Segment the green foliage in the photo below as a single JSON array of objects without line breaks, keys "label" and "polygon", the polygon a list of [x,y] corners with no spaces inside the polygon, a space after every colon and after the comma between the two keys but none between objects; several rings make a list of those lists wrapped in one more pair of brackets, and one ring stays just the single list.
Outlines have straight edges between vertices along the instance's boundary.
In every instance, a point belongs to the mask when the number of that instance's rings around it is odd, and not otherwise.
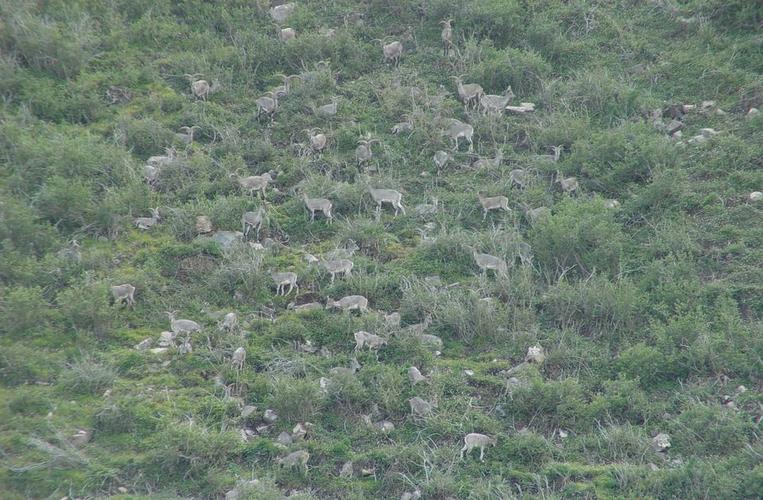
[{"label": "green foliage", "polygon": [[90,355],[86,355],[70,364],[60,374],[58,382],[62,388],[72,393],[98,395],[111,386],[118,376],[116,372],[110,365],[100,362]]}]

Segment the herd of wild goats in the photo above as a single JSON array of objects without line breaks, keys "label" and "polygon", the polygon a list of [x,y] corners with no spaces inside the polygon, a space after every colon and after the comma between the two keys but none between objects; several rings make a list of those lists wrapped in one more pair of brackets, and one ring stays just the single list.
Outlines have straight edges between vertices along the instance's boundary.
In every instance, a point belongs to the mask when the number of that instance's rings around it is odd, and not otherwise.
[{"label": "herd of wild goats", "polygon": [[[462,82],[461,77],[454,76],[458,96],[466,109],[488,114],[534,112],[533,103],[508,106],[514,95],[509,86],[503,95],[486,95],[479,84]],[[202,325],[192,320],[176,318],[175,312],[169,312],[170,331],[162,332],[158,347],[150,350],[160,353],[175,345],[180,353],[191,352],[190,334],[202,331]],[[217,232],[223,242],[248,241],[253,231],[255,242],[248,242],[256,251],[268,247],[268,238],[260,245],[260,232],[267,215],[261,205],[256,211],[245,212],[241,218],[241,232]],[[307,253],[308,264],[321,263],[334,281],[337,276],[350,276],[353,268],[351,257],[356,247],[336,251],[320,259]],[[400,329],[400,313],[383,314],[384,325],[418,338],[438,354],[443,342],[438,336],[425,334],[431,319]],[[258,115],[273,120],[280,99],[289,95],[293,78],[303,78],[283,76],[283,84],[256,100]],[[263,198],[278,174],[272,170],[261,175],[241,176],[237,172],[230,175],[245,193]],[[394,216],[406,215],[402,192],[386,188],[374,188],[369,185],[367,190],[376,205],[377,219],[385,203],[394,210]],[[458,150],[460,139],[465,141],[472,152],[474,127],[457,119],[450,119],[442,132],[451,139],[454,152]],[[319,212],[330,224],[335,217],[332,200],[320,197],[312,198],[303,192],[303,201],[312,223]],[[484,275],[490,269],[497,275],[507,275],[507,262],[499,257],[472,249],[474,261]],[[369,309],[368,299],[360,295],[350,295],[337,300],[327,298],[326,307],[366,314]],[[176,160],[176,151],[169,149],[167,155],[149,157],[144,170],[146,181],[153,186],[163,168]],[[291,272],[271,272],[276,295],[287,296],[299,290],[297,273]],[[501,195],[489,195],[480,191],[477,195],[484,221],[491,211],[510,211],[508,197]],[[496,439],[478,432],[465,435],[461,457],[478,447],[482,461],[487,446],[496,446]],[[358,330],[354,335],[356,352],[366,348],[376,353],[388,342],[384,336]],[[135,303],[135,286],[122,284],[110,288],[116,303],[131,306]],[[215,87],[196,75],[187,75],[194,98],[206,100]],[[403,44],[399,41],[381,44],[384,61],[397,66],[403,57]],[[422,419],[431,414],[437,403],[414,397],[409,400],[413,418]],[[299,449],[277,460],[279,464],[308,468],[309,452]],[[371,145],[376,141],[368,137],[359,141],[354,154],[360,168],[373,157]],[[581,189],[576,177],[563,177],[557,169],[554,181],[566,195],[574,195]],[[306,435],[313,425],[299,422],[292,434],[283,433],[277,438],[280,444],[286,446]],[[326,147],[327,137],[317,129],[308,130],[309,150],[318,154]],[[508,174],[511,185],[523,190],[530,182],[530,171],[516,168]],[[295,9],[294,2],[270,8],[272,19],[281,26]],[[441,37],[445,56],[453,47],[452,19],[442,20]],[[652,117],[655,125],[672,137],[680,138],[681,121],[664,124],[659,113]],[[525,215],[530,225],[551,214],[550,208],[524,206]],[[151,216],[133,219],[137,228],[147,230],[161,221],[159,210],[154,208]],[[238,327],[237,315],[231,311],[219,324],[220,331],[235,332]],[[232,367],[238,372],[243,369],[247,351],[240,346],[231,356]],[[435,151],[433,160],[438,172],[454,157],[449,151]],[[531,346],[524,363],[542,363],[545,356],[541,346]],[[529,244],[521,243],[517,251],[523,265],[531,265],[533,252]],[[334,116],[337,112],[337,99],[314,110],[318,116]],[[477,160],[476,168],[500,166],[504,156],[499,152],[495,158]],[[176,137],[185,144],[193,143],[195,127],[183,127]],[[257,431],[264,432],[278,417],[273,410],[267,410]],[[428,380],[414,365],[408,368],[409,381],[414,385]],[[660,434],[652,441],[656,451],[666,451],[670,444],[668,435]],[[368,424],[384,432],[392,430],[395,426],[389,421],[372,422],[370,416],[363,416]],[[689,139],[689,143],[703,142],[718,132],[704,128],[699,135]],[[319,302],[304,304],[289,303],[290,310],[305,310],[325,307]],[[338,367],[331,370],[331,376],[346,372],[352,374],[361,367],[354,358],[351,368]],[[557,163],[563,152],[562,146],[554,146],[552,155],[544,155],[542,160]],[[284,27],[278,33],[284,44],[297,36],[292,28]],[[413,124],[408,121],[396,124],[391,133],[412,132]],[[201,216],[197,222],[197,233],[212,232],[211,224]],[[763,201],[763,192],[752,192],[747,199],[753,202]],[[616,209],[621,205],[616,199],[604,200],[605,208]],[[353,474],[352,463],[347,463],[339,475]],[[151,348],[151,338],[135,346],[142,350]],[[331,380],[322,377],[319,385],[325,391]],[[309,342],[300,346],[307,352],[316,352]],[[243,411],[248,416],[256,409],[247,405]],[[695,106],[683,105],[681,112],[689,112]],[[711,101],[702,104],[703,109],[715,106]],[[418,492],[413,492],[403,498],[418,498]],[[323,30],[325,36],[333,36],[334,30]]]}]

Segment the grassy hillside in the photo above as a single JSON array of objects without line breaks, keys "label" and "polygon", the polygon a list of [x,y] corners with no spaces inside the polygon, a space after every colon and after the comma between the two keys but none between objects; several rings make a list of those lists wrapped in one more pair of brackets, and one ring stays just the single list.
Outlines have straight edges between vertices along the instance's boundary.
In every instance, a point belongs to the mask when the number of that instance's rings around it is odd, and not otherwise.
[{"label": "grassy hillside", "polygon": [[[763,494],[763,362],[763,202],[749,195],[763,189],[763,114],[752,110],[763,107],[763,6],[750,0],[546,0],[300,1],[278,28],[265,1],[75,0],[3,0],[0,4],[0,485],[1,498],[221,498],[232,490],[241,498],[395,498],[418,489],[422,498],[760,498]],[[499,96],[510,86],[513,106],[534,102],[534,112],[486,114],[461,104],[453,76]],[[335,277],[306,259],[354,249],[352,275]],[[183,346],[183,335],[162,352],[160,334],[171,329],[166,310],[202,325]],[[263,208],[263,229],[226,249],[214,240],[241,230],[241,214]],[[290,308],[350,295],[367,297],[368,312]],[[283,83],[281,75],[296,75],[272,117],[258,113],[258,100]],[[399,190],[406,215],[385,204],[378,217],[368,187]],[[452,117],[473,126],[473,152],[442,134]],[[262,197],[242,189],[232,174],[252,177],[272,170],[275,176]],[[465,435],[474,431],[496,439],[496,446],[459,458]],[[279,297],[269,271],[297,273],[299,289]],[[319,212],[311,223],[302,196],[332,200],[334,222]],[[506,272],[481,274],[471,249],[501,258]],[[149,184],[144,166],[168,147],[177,151]],[[358,330],[387,340],[377,351],[353,351]],[[113,304],[110,286],[133,284],[135,306]],[[507,208],[483,212],[477,192],[509,198]],[[403,43],[399,65],[384,60],[380,40]],[[282,466],[279,460],[301,450],[308,452],[307,468]],[[211,84],[207,98],[194,97],[187,73]],[[440,20],[453,18],[452,47],[444,54]],[[435,404],[429,415],[412,416],[411,397]],[[147,231],[133,223],[157,207],[161,218]],[[372,158],[357,162],[358,140],[371,140]],[[557,170],[579,186],[568,193],[555,180]],[[217,328],[230,311],[239,318],[231,332]],[[451,160],[439,169],[433,160],[436,151],[450,152]],[[310,134],[325,134],[326,148],[311,147]],[[427,380],[413,384],[407,372],[414,365]],[[671,447],[659,452],[653,439],[668,435]],[[247,354],[240,370],[231,361],[239,347]],[[183,127],[196,127],[190,144],[177,133]],[[281,41],[282,27],[294,28],[297,38]],[[542,348],[544,359],[525,358],[534,345]],[[511,180],[516,169],[524,170],[524,187]],[[384,319],[394,310],[401,315],[400,327]],[[338,113],[328,116],[318,108],[334,102]],[[404,121],[412,127],[395,134],[392,127]],[[293,429],[308,421],[306,437]],[[213,233],[197,225],[206,216]],[[405,328],[428,320],[417,333]]]}]

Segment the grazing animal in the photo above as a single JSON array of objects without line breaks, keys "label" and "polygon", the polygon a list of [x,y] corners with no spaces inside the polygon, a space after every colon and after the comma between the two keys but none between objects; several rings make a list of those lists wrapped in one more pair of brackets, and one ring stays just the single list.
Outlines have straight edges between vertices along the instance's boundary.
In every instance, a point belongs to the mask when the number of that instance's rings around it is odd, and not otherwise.
[{"label": "grazing animal", "polygon": [[503,151],[498,150],[495,157],[492,159],[479,159],[473,163],[473,167],[477,169],[484,169],[492,167],[496,168],[500,167],[503,160]]},{"label": "grazing animal", "polygon": [[561,188],[565,193],[569,194],[578,190],[579,186],[578,181],[576,177],[563,178],[561,172],[557,169],[555,178],[555,182],[560,184]]},{"label": "grazing animal", "polygon": [[372,197],[377,204],[377,218],[380,213],[383,203],[388,203],[392,205],[395,210],[395,216],[397,216],[399,211],[402,211],[403,216],[407,214],[401,202],[402,194],[396,190],[386,189],[376,189],[369,187],[368,190]]},{"label": "grazing animal", "polygon": [[368,301],[364,296],[356,295],[344,296],[340,301],[335,301],[328,297],[327,298],[327,308],[339,308],[346,312],[354,310],[364,313],[368,311]]},{"label": "grazing animal", "polygon": [[333,205],[330,200],[323,198],[309,198],[305,193],[303,197],[305,205],[310,213],[310,221],[314,223],[315,213],[317,211],[321,211],[324,216],[328,218],[330,224],[333,220],[332,209]]},{"label": "grazing animal", "polygon": [[529,180],[527,171],[522,169],[514,169],[510,171],[509,176],[512,185],[517,185],[519,188],[524,189],[526,188]]},{"label": "grazing animal", "polygon": [[264,95],[255,100],[257,107],[257,111],[256,116],[258,117],[264,114],[270,117],[272,123],[275,112],[278,107],[278,98],[275,92],[266,92]]},{"label": "grazing animal", "polygon": [[335,116],[338,111],[338,98],[334,97],[331,99],[331,103],[320,106],[314,110],[315,114],[323,116]]},{"label": "grazing animal", "polygon": [[111,292],[114,299],[115,306],[116,304],[124,303],[128,306],[133,306],[135,302],[134,297],[134,293],[136,288],[130,284],[123,284],[121,285],[115,285],[111,287]]},{"label": "grazing animal", "polygon": [[231,331],[235,330],[238,324],[238,318],[236,312],[228,312],[224,317],[223,321],[219,324],[218,329],[220,331],[233,332]]},{"label": "grazing animal", "polygon": [[277,463],[282,466],[285,466],[290,468],[299,467],[303,467],[306,473],[308,469],[307,464],[310,456],[308,452],[304,450],[299,450],[289,454],[284,457],[277,460]]},{"label": "grazing animal", "polygon": [[190,127],[186,126],[181,127],[177,133],[175,133],[175,137],[181,142],[187,145],[193,143],[195,130],[196,130],[200,127],[194,125]]},{"label": "grazing animal", "polygon": [[184,76],[190,83],[192,93],[196,98],[200,98],[206,100],[211,88],[209,83],[205,80],[201,79],[197,80],[196,78],[202,75],[199,74],[185,74]]},{"label": "grazing animal", "polygon": [[288,28],[283,28],[279,30],[279,37],[282,42],[287,42],[296,38],[296,32],[293,28],[287,27]]},{"label": "grazing animal", "polygon": [[448,126],[447,130],[444,131],[444,134],[449,136],[454,143],[453,150],[458,150],[460,138],[464,138],[468,143],[468,150],[470,153],[473,149],[473,138],[474,129],[470,124],[464,123],[456,119],[451,119]]},{"label": "grazing animal", "polygon": [[[277,295],[281,295],[285,296],[291,293],[294,288],[299,289],[297,282],[297,274],[292,272],[275,273],[271,271],[270,275],[277,287]],[[288,292],[284,290],[287,285],[289,286]]]},{"label": "grazing animal", "polygon": [[463,84],[462,80],[462,76],[456,76],[450,77],[456,81],[457,89],[459,97],[464,104],[465,110],[472,108],[476,108],[479,104],[484,92],[483,88],[478,84]]},{"label": "grazing animal", "polygon": [[387,344],[387,340],[377,335],[364,331],[359,331],[354,333],[354,338],[356,343],[355,350],[356,352],[363,349],[366,345],[370,350],[377,350],[383,345]]},{"label": "grazing animal", "polygon": [[489,254],[479,253],[474,249],[472,249],[475,262],[481,270],[483,274],[486,274],[488,269],[493,270],[496,274],[505,276],[507,273],[507,265],[504,260]]},{"label": "grazing animal", "polygon": [[360,139],[356,148],[355,152],[355,156],[358,166],[361,166],[371,160],[373,156],[372,148],[371,147],[374,142],[379,142],[375,139]]},{"label": "grazing animal", "polygon": [[152,217],[138,217],[133,220],[134,225],[139,229],[145,230],[149,229],[159,222],[161,219],[158,208],[151,208],[150,210],[152,213]]},{"label": "grazing animal", "polygon": [[170,326],[171,331],[178,335],[183,333],[188,334],[202,330],[202,327],[198,323],[191,320],[183,319],[176,319],[175,310],[166,312],[170,320]]},{"label": "grazing animal", "polygon": [[238,371],[242,370],[245,362],[246,356],[246,350],[242,347],[238,347],[234,352],[232,356],[231,363],[234,370]]},{"label": "grazing animal", "polygon": [[245,240],[252,229],[254,229],[256,233],[256,239],[259,240],[259,234],[263,224],[264,218],[264,211],[263,207],[259,207],[256,212],[245,212],[242,216],[241,221]]},{"label": "grazing animal", "polygon": [[276,175],[275,171],[272,170],[261,175],[255,176],[240,177],[238,173],[234,173],[230,174],[230,177],[235,179],[244,190],[249,191],[249,195],[252,196],[255,191],[259,191],[261,197],[264,197],[266,189],[269,183],[273,181]]},{"label": "grazing animal", "polygon": [[436,403],[426,401],[419,397],[414,397],[409,399],[409,404],[413,415],[415,419],[419,418],[423,418],[428,416],[432,414],[434,410],[437,406]]},{"label": "grazing animal", "polygon": [[412,365],[408,370],[408,376],[410,381],[414,385],[418,383],[427,381],[426,377],[422,375],[418,368]]},{"label": "grazing animal", "polygon": [[474,448],[480,448],[480,461],[484,461],[484,451],[487,446],[491,446],[495,447],[497,443],[497,439],[478,433],[469,433],[464,438],[465,445],[461,450],[461,459],[463,459],[466,452],[467,456]]},{"label": "grazing animal", "polygon": [[515,97],[510,85],[508,86],[503,95],[483,95],[479,102],[480,108],[484,114],[502,114],[509,101]]},{"label": "grazing animal", "polygon": [[563,145],[558,145],[553,147],[552,145],[553,155],[539,155],[539,158],[544,160],[551,161],[555,163],[559,161],[562,152],[564,147]]},{"label": "grazing animal", "polygon": [[396,68],[398,66],[403,53],[403,44],[399,41],[394,41],[387,44],[382,44],[382,49],[385,62],[393,61]]},{"label": "grazing animal", "polygon": [[483,221],[485,220],[490,210],[496,210],[501,209],[507,212],[511,211],[508,206],[508,198],[504,196],[485,197],[481,191],[477,193],[479,200],[483,208]]},{"label": "grazing animal", "polygon": [[453,158],[450,153],[445,151],[439,150],[434,153],[433,160],[437,168],[438,172],[442,170]]},{"label": "grazing animal", "polygon": [[529,223],[533,226],[539,219],[547,217],[551,215],[551,210],[547,207],[542,206],[534,209],[530,209],[529,207],[525,206],[525,215]]},{"label": "grazing animal", "polygon": [[335,274],[342,274],[346,277],[351,275],[351,272],[354,266],[353,262],[348,259],[338,259],[334,260],[324,260],[323,265],[327,271],[331,274],[331,282],[333,285],[335,278]]}]

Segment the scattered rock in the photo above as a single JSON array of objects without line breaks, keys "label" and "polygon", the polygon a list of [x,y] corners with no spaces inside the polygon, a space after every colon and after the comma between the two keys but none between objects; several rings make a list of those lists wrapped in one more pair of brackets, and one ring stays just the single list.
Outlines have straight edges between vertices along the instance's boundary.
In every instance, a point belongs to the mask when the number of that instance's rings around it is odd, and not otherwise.
[{"label": "scattered rock", "polygon": [[277,442],[283,445],[287,446],[293,443],[293,440],[291,435],[285,431],[284,431],[279,434],[277,438]]},{"label": "scattered rock", "polygon": [[142,341],[133,347],[137,350],[140,351],[144,351],[148,349],[151,345],[152,344],[152,340],[151,338],[147,338]]},{"label": "scattered rock", "polygon": [[206,216],[198,216],[196,219],[195,229],[197,234],[207,234],[213,232],[213,227],[210,219]]},{"label": "scattered rock", "polygon": [[269,424],[273,424],[274,423],[278,420],[278,416],[275,411],[271,409],[267,409],[264,413],[263,416],[263,420]]},{"label": "scattered rock", "polygon": [[246,418],[252,415],[257,409],[257,407],[252,405],[247,405],[245,406],[244,406],[241,412],[241,417]]},{"label": "scattered rock", "polygon": [[353,462],[349,461],[343,464],[339,473],[339,477],[346,478],[350,478],[353,476],[354,472],[353,467]]},{"label": "scattered rock", "polygon": [[533,363],[542,364],[545,360],[545,355],[544,350],[540,345],[536,345],[528,348],[527,354],[524,360],[529,363]]},{"label": "scattered rock", "polygon": [[659,452],[665,452],[671,447],[670,438],[668,434],[664,433],[659,433],[653,438],[652,443],[652,447],[654,451]]}]

